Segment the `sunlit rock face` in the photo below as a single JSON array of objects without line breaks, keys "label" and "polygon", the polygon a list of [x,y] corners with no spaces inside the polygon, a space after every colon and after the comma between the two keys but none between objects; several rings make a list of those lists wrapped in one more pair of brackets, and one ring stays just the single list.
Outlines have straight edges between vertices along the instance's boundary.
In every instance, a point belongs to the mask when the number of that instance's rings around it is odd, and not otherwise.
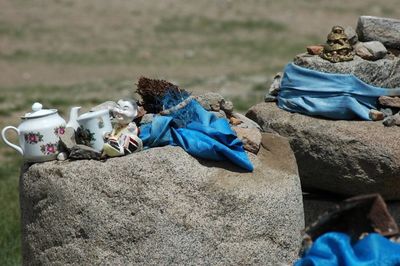
[{"label": "sunlit rock face", "polygon": [[29,169],[24,169],[20,179],[23,237],[23,259],[25,265],[72,264],[150,265],[177,264],[198,264],[221,265],[251,264],[274,265],[281,262],[290,263],[295,260],[301,240],[301,231],[304,227],[304,219],[300,183],[294,155],[287,140],[277,135],[264,134],[261,148],[257,156],[248,154],[256,169],[251,173],[246,172],[228,162],[214,162],[196,159],[177,147],[154,148],[126,156],[102,161],[91,160],[52,162],[31,165]]}]

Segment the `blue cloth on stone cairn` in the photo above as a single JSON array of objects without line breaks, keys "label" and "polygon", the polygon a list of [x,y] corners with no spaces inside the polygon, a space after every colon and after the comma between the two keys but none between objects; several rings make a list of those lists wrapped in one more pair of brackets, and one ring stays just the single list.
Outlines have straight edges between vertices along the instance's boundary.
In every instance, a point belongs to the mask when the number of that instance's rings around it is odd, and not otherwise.
[{"label": "blue cloth on stone cairn", "polygon": [[400,95],[400,89],[390,89],[377,87],[367,84],[351,74],[337,74],[320,72],[295,65],[296,64],[290,63],[285,68],[281,83],[280,91],[278,95],[278,106],[283,109],[292,112],[300,113],[313,116],[319,116],[332,119],[352,120],[353,119],[370,120],[369,115],[370,109],[377,109],[377,100],[379,96],[396,96]]}]

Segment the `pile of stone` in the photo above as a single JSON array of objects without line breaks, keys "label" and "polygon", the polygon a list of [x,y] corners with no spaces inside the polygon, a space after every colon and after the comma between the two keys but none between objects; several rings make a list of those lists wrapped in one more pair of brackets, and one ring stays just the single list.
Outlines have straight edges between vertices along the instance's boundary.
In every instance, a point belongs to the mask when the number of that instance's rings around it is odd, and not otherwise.
[{"label": "pile of stone", "polygon": [[[355,31],[353,27],[349,26],[344,29],[344,32],[350,45],[352,44],[355,54],[364,59],[373,61],[385,58],[393,58],[399,55],[400,51],[400,43],[399,39],[400,35],[400,21],[395,19],[383,18],[368,16],[361,16],[358,21],[356,29]],[[312,45],[307,47],[308,54],[313,55],[319,55],[323,52],[324,46],[322,45]]]},{"label": "pile of stone", "polygon": [[[265,98],[265,102],[252,107],[246,115],[260,125],[263,130],[276,132],[280,135],[288,138],[294,151],[298,165],[303,191],[308,194],[304,198],[306,224],[310,224],[314,220],[322,213],[339,202],[346,197],[370,193],[380,193],[386,200],[390,200],[389,208],[398,223],[400,223],[400,164],[399,127],[388,128],[389,126],[400,125],[400,97],[388,96],[380,96],[377,103],[380,109],[371,111],[370,116],[373,120],[383,120],[383,123],[362,121],[339,121],[327,120],[289,112],[279,109],[274,102],[279,92],[279,87],[282,73],[278,73]],[[346,62],[333,63],[320,57],[322,46],[309,47],[308,52],[294,57],[294,64],[311,69],[328,73],[352,74],[368,84],[389,89],[400,88],[400,20],[365,16],[359,18],[356,30],[348,26],[345,31],[355,51],[354,59]]]},{"label": "pile of stone", "polygon": [[[354,59],[346,62],[334,63],[324,59],[319,56],[323,49],[323,45],[311,46],[307,47],[308,53],[304,53],[297,55],[294,59],[294,64],[304,67],[323,72],[331,73],[352,74],[367,83],[378,87],[389,88],[400,88],[400,20],[367,16],[360,16],[356,29],[355,31],[351,26],[345,28],[345,32],[355,51]],[[370,114],[370,118],[375,121],[382,120],[385,126],[389,126],[400,125],[400,116],[399,112],[400,100],[396,97],[382,96],[378,101],[379,110],[371,110]],[[276,101],[276,97],[278,93],[282,73],[278,73],[275,78],[265,98],[266,102]]]},{"label": "pile of stone", "polygon": [[[381,96],[378,100],[379,104],[383,107],[379,111],[384,114],[383,124],[386,126],[400,126],[400,98],[398,97]],[[380,119],[375,119],[378,120],[382,120]]]}]

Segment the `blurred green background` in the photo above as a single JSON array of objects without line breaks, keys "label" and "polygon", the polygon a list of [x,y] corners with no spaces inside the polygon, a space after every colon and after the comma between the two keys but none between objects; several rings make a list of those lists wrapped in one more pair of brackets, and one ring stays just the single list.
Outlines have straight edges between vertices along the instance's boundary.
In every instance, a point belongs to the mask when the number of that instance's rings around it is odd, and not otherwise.
[{"label": "blurred green background", "polygon": [[[262,101],[273,75],[284,67],[296,54],[304,52],[307,45],[324,43],[332,25],[355,26],[360,15],[370,15],[400,18],[400,6],[396,0],[382,0],[324,1],[310,0],[295,1],[287,0],[273,1],[249,0],[243,1],[221,0],[167,0],[163,1],[147,0],[88,0],[84,1],[58,0],[0,0],[0,127],[20,124],[19,117],[29,110],[33,102],[39,101],[47,108],[58,108],[66,120],[70,106],[81,106],[87,109],[106,100],[117,100],[123,97],[132,97],[138,77],[142,76],[167,79],[196,94],[208,91],[218,92],[234,101],[235,109],[242,112],[255,103]],[[0,142],[0,265],[21,265],[20,230],[18,192],[18,179],[21,156]]]}]

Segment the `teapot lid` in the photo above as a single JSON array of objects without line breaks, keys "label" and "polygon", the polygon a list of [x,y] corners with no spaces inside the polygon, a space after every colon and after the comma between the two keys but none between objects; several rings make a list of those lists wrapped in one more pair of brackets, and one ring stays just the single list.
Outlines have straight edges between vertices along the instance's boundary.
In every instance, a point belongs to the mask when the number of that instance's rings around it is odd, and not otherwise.
[{"label": "teapot lid", "polygon": [[37,102],[35,102],[32,106],[32,112],[27,113],[23,116],[20,118],[25,119],[36,118],[45,116],[56,113],[58,111],[55,109],[42,109],[43,105]]}]

